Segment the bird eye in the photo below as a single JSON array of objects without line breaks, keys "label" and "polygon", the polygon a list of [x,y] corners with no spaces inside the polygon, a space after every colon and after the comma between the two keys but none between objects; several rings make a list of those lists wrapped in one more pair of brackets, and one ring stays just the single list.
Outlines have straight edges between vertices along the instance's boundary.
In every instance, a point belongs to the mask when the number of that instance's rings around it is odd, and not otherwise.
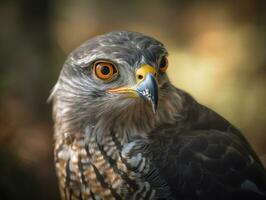
[{"label": "bird eye", "polygon": [[168,61],[165,55],[164,57],[162,57],[159,67],[160,68],[160,72],[166,72],[166,71],[168,67]]},{"label": "bird eye", "polygon": [[117,72],[116,68],[112,63],[104,61],[99,61],[101,62],[97,62],[94,64],[94,68],[93,70],[95,74],[99,79],[107,81],[112,79],[112,78]]}]

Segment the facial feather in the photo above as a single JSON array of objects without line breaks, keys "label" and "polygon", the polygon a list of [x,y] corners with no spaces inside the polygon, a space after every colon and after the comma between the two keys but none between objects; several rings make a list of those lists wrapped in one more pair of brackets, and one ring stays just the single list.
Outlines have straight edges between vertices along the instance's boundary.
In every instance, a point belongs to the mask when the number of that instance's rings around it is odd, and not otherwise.
[{"label": "facial feather", "polygon": [[[86,42],[73,52],[70,55],[65,63],[56,86],[53,91],[52,96],[54,103],[54,116],[56,124],[60,124],[60,132],[69,132],[82,131],[88,126],[93,127],[99,140],[105,138],[101,135],[111,128],[123,130],[132,136],[141,135],[145,136],[151,129],[163,123],[171,123],[175,121],[178,116],[177,111],[182,105],[180,98],[176,94],[176,90],[170,83],[166,74],[161,74],[158,78],[158,83],[160,87],[159,100],[159,108],[156,114],[153,113],[148,103],[138,98],[133,99],[124,94],[111,94],[105,91],[110,88],[120,87],[126,85],[130,86],[136,84],[135,72],[141,64],[145,63],[154,66],[158,71],[158,63],[160,58],[168,53],[162,44],[156,40],[138,33],[126,32],[113,32],[106,35],[100,36]],[[100,80],[95,77],[92,70],[93,62],[99,59],[111,60],[116,66],[119,73],[117,79],[107,83]]]}]

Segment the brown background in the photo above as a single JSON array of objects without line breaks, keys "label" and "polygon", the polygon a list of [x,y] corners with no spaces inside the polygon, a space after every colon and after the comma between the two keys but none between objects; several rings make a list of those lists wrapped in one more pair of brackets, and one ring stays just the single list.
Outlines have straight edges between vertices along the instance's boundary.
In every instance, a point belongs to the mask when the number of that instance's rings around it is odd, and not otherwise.
[{"label": "brown background", "polygon": [[0,2],[0,134],[0,199],[58,199],[57,186],[53,164],[53,145],[52,132],[51,105],[46,103],[49,92],[55,82],[61,67],[68,53],[82,42],[96,35],[113,30],[130,30],[144,33],[152,36],[165,43],[169,51],[169,66],[168,74],[175,85],[189,92],[200,102],[212,108],[239,127],[260,156],[266,166],[265,104],[266,100],[265,88],[266,84],[266,63],[265,48],[266,22],[265,1],[251,0],[216,1],[156,0],[145,1],[141,0],[129,1],[122,0],[110,1],[97,0],[55,1],[13,0],[5,1]]}]

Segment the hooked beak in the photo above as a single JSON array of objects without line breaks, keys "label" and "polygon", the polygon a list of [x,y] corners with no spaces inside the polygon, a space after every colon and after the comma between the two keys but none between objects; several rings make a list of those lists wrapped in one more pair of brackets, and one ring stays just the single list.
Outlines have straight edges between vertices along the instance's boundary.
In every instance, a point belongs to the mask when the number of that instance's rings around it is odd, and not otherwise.
[{"label": "hooked beak", "polygon": [[158,103],[158,85],[156,77],[157,73],[155,69],[152,67],[148,65],[142,65],[136,72],[136,74],[137,84],[132,87],[123,87],[111,89],[108,90],[108,92],[113,93],[126,93],[130,94],[131,97],[140,97],[145,100],[149,102],[151,104],[153,112],[155,113],[157,109]]},{"label": "hooked beak", "polygon": [[156,80],[154,76],[150,73],[148,73],[143,81],[140,82],[137,87],[137,90],[136,90],[140,97],[144,98],[143,99],[148,101],[151,105],[154,113],[156,112],[158,104],[158,85]]}]

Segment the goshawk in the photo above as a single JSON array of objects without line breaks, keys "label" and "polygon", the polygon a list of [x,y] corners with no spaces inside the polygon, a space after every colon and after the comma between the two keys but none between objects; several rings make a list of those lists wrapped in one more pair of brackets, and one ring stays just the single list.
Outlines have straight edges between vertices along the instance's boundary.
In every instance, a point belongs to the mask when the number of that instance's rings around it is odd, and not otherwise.
[{"label": "goshawk", "polygon": [[191,200],[202,199],[265,199],[266,183],[266,174],[263,166],[249,144],[237,129],[221,116],[208,108],[200,104],[187,93],[173,86],[167,76],[166,71],[168,66],[167,51],[162,43],[150,37],[139,33],[123,31],[117,31],[98,36],[84,43],[69,55],[63,67],[58,80],[52,92],[55,139],[55,163],[62,199],[69,199],[187,199]]}]

